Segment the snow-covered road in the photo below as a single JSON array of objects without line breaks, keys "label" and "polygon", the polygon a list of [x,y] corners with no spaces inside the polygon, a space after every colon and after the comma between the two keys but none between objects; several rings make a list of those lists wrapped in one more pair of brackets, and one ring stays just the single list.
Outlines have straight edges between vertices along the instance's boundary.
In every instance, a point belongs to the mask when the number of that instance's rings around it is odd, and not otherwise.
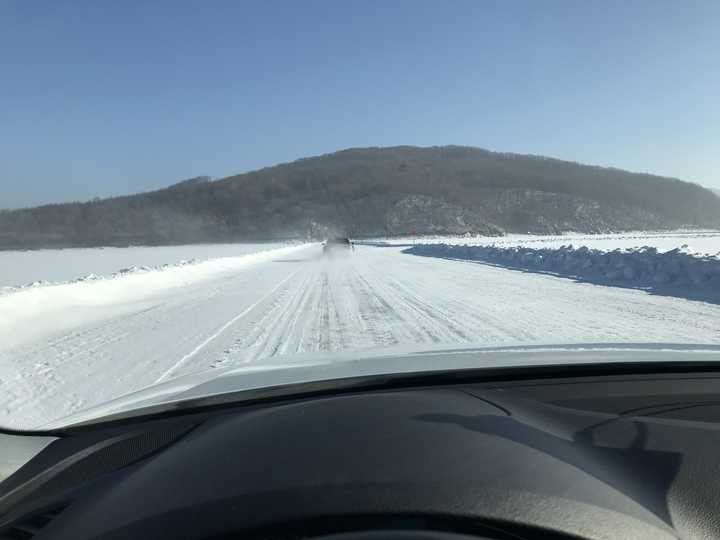
[{"label": "snow-covered road", "polygon": [[[33,312],[22,314],[30,335],[8,325],[0,329],[0,425],[34,427],[160,381],[211,367],[258,364],[268,357],[312,351],[334,351],[405,344],[496,344],[630,341],[720,343],[720,305],[648,294],[642,291],[594,285],[546,275],[520,272],[467,261],[456,261],[401,254],[401,248],[358,246],[352,255],[338,260],[324,260],[319,244],[281,250],[201,279],[188,279],[172,287],[160,288],[106,305],[102,299],[83,307],[81,317],[38,307],[37,318],[55,317],[57,328],[44,321],[33,336]],[[75,283],[64,285],[62,298],[72,297],[72,287],[98,287],[102,284]],[[13,314],[6,311],[0,315],[11,321]],[[13,295],[0,298],[0,302],[11,302]]]}]

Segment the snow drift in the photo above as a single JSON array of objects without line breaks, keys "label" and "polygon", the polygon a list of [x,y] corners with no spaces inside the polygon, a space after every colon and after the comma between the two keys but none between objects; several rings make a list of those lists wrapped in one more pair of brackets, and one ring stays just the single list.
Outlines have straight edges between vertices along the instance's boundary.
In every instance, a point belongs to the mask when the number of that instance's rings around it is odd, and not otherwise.
[{"label": "snow drift", "polygon": [[646,246],[634,249],[604,251],[583,246],[578,248],[568,245],[557,248],[541,248],[482,246],[439,244],[423,244],[408,248],[402,252],[416,255],[480,261],[510,268],[549,273],[607,285],[618,285],[659,290],[681,296],[689,295],[697,299],[720,300],[720,258],[715,256],[700,257],[685,252],[678,248],[662,253],[657,248]]},{"label": "snow drift", "polygon": [[577,248],[584,246],[606,252],[618,249],[639,249],[643,247],[655,247],[662,253],[678,248],[697,256],[720,256],[720,230],[676,230],[674,231],[629,231],[621,233],[595,234],[588,235],[571,232],[555,235],[509,234],[498,237],[476,236],[446,236],[442,235],[415,237],[410,236],[372,239],[365,242],[375,245],[391,245],[407,247],[422,244],[473,245],[482,246],[492,246],[506,248],[514,247],[543,248],[558,248],[571,244]]},{"label": "snow drift", "polygon": [[241,269],[300,251],[309,245],[301,244],[232,257],[215,258],[203,261],[193,260],[153,267],[135,266],[124,268],[108,276],[89,275],[70,282],[58,283],[37,282],[24,287],[0,289],[0,351],[31,341],[36,341],[51,334],[145,309],[149,309],[194,285],[232,275]]},{"label": "snow drift", "polygon": [[132,269],[162,269],[191,262],[222,258],[232,258],[290,246],[301,243],[275,242],[274,243],[230,244],[200,244],[169,246],[152,246],[80,248],[15,251],[0,251],[0,293],[13,292],[20,287],[41,282],[55,284],[74,281],[93,276],[111,276]]}]

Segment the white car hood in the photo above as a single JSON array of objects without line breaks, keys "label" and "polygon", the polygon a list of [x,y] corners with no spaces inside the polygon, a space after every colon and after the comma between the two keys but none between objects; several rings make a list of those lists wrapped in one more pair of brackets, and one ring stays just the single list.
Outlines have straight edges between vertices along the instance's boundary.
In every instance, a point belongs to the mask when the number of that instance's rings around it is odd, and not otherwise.
[{"label": "white car hood", "polygon": [[246,391],[269,390],[288,386],[321,381],[339,381],[349,378],[440,371],[495,368],[638,362],[720,362],[720,346],[659,343],[621,344],[595,344],[582,343],[561,345],[545,344],[538,345],[457,347],[440,346],[419,348],[398,347],[325,353],[302,354],[276,357],[235,367],[211,369],[182,376],[139,390],[103,404],[86,409],[43,426],[42,429],[57,429],[83,423],[107,420],[136,411],[140,415],[146,408],[162,404],[173,404],[180,409],[184,401]]}]

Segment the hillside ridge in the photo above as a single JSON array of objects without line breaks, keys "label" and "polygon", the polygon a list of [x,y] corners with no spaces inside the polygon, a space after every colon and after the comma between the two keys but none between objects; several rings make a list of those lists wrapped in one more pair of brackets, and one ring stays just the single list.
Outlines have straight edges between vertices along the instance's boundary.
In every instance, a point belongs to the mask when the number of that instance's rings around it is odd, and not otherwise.
[{"label": "hillside ridge", "polygon": [[643,229],[720,227],[720,199],[701,186],[678,179],[533,155],[491,151],[479,148],[455,145],[426,147],[407,146],[352,148],[305,158],[215,180],[199,176],[159,190],[80,203],[63,203],[0,213],[0,245],[1,249],[105,245],[172,244],[192,242],[245,241],[293,238],[322,238],[336,233],[356,237],[411,234],[502,234],[506,232],[552,233],[574,231],[590,233]]}]

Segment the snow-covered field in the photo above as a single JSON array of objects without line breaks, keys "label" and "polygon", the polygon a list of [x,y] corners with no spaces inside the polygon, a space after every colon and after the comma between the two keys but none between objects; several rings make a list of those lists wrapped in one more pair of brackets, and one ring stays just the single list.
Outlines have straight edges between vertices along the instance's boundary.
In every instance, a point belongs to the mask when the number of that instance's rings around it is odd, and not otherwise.
[{"label": "snow-covered field", "polygon": [[[84,274],[116,272],[100,262],[70,276],[36,270],[38,279],[71,282],[6,291],[0,299],[0,425],[32,428],[155,383],[197,371],[220,366],[255,366],[261,370],[265,361],[304,352],[351,350],[395,345],[575,343],[580,342],[651,342],[720,343],[720,304],[650,294],[646,291],[583,283],[544,274],[520,272],[474,262],[404,254],[402,247],[358,246],[353,254],[338,260],[324,260],[319,244],[278,247],[274,250],[217,259],[219,251],[205,254],[213,260],[117,275],[112,279],[70,280]],[[79,268],[81,263],[61,260],[76,253],[73,249],[56,253],[59,266]],[[120,267],[148,265],[148,260],[123,260]],[[161,256],[153,266],[171,262],[173,257]],[[95,250],[101,258],[108,250]]]},{"label": "snow-covered field", "polygon": [[433,244],[495,246],[500,247],[528,247],[536,249],[547,248],[557,249],[563,246],[586,247],[603,251],[611,251],[617,249],[637,249],[645,247],[654,247],[660,252],[666,252],[678,248],[687,253],[702,255],[720,255],[720,231],[706,230],[707,231],[636,232],[589,235],[571,233],[560,235],[532,235],[512,234],[502,237],[462,236],[437,236],[386,238],[377,239],[374,241],[395,245]]},{"label": "snow-covered field", "polygon": [[116,248],[118,247],[91,248],[53,249],[18,251],[0,251],[0,292],[9,287],[16,287],[38,282],[65,282],[91,275],[98,276],[108,276],[127,269],[154,268],[190,261],[224,257],[234,257],[285,246],[281,243],[257,243],[253,244],[205,244],[174,246]]}]

